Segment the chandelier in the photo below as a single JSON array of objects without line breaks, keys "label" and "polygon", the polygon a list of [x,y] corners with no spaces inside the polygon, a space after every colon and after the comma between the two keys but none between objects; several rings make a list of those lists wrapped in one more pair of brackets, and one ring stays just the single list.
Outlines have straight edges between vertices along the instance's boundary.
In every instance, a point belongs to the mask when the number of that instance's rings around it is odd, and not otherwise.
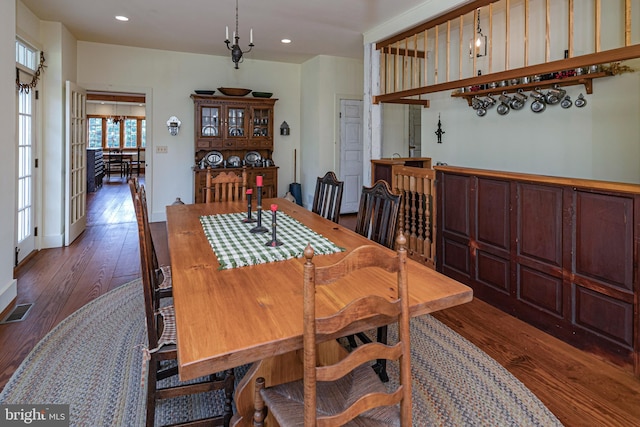
[{"label": "chandelier", "polygon": [[116,100],[114,110],[115,115],[110,114],[108,118],[106,119],[110,120],[113,124],[117,125],[121,122],[125,122],[126,117],[122,115],[118,115],[118,104]]},{"label": "chandelier", "polygon": [[235,30],[232,37],[233,43],[230,47],[231,42],[229,39],[229,34],[228,25],[226,28],[226,36],[225,43],[227,47],[231,52],[231,56],[232,60],[235,65],[235,69],[239,68],[238,64],[243,61],[243,54],[251,51],[254,46],[253,41],[253,33],[251,28],[250,32],[249,49],[243,52],[239,45],[239,41],[238,18],[238,0],[236,0],[236,13]]}]

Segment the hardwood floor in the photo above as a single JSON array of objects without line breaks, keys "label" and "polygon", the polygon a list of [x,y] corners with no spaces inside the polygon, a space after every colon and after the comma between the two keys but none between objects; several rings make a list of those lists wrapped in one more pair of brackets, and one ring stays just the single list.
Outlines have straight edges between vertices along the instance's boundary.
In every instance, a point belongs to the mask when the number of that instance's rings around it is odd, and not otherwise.
[{"label": "hardwood floor", "polygon": [[[634,377],[628,367],[621,368],[570,346],[476,299],[470,303],[434,314],[434,316],[471,341],[504,366],[538,396],[565,426],[625,426],[640,425],[640,379]],[[128,187],[114,178],[98,191],[88,196],[88,225],[86,231],[68,248],[42,250],[15,271],[18,282],[18,303],[35,303],[25,321],[0,325],[0,389],[4,387],[7,381],[36,343],[63,319],[83,305],[110,290],[139,276],[139,261],[135,220]],[[165,223],[153,223],[152,227],[159,259],[164,263],[168,262]],[[341,218],[341,224],[352,228],[355,223],[355,214]]]}]

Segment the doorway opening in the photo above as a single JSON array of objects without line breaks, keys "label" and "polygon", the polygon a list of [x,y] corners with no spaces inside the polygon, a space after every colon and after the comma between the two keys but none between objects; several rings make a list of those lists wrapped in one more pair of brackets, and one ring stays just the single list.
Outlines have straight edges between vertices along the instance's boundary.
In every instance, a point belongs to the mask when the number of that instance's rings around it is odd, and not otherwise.
[{"label": "doorway opening", "polygon": [[88,185],[87,202],[87,225],[110,224],[136,221],[128,185],[128,178],[135,177],[144,184],[147,168],[146,97],[144,93],[111,92],[87,90],[87,115],[88,151],[95,151],[96,164],[93,170],[87,169],[87,180],[91,181],[90,171],[93,175],[94,185]]}]

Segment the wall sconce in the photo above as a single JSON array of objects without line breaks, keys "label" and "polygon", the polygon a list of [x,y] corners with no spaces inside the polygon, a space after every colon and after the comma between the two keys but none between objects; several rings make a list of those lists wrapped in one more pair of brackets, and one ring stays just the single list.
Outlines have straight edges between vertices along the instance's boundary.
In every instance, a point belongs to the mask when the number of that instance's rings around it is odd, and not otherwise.
[{"label": "wall sconce", "polygon": [[280,135],[290,135],[290,128],[286,121],[283,121],[283,122],[280,127]]},{"label": "wall sconce", "polygon": [[175,116],[171,116],[167,122],[166,122],[169,132],[172,136],[176,136],[178,134],[180,126],[181,126],[181,121]]},{"label": "wall sconce", "polygon": [[477,27],[476,32],[470,42],[469,51],[469,55],[472,59],[475,51],[475,56],[478,57],[487,56],[487,36],[483,35],[480,26],[480,9],[477,9]]}]

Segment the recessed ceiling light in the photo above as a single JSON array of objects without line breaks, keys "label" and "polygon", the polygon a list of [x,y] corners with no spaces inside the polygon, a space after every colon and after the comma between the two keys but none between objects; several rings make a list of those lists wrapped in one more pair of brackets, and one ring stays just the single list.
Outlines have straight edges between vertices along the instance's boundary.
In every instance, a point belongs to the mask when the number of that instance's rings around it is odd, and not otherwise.
[{"label": "recessed ceiling light", "polygon": [[114,17],[116,18],[114,19],[125,22],[129,20],[129,18],[125,16],[119,15],[118,15]]},{"label": "recessed ceiling light", "polygon": [[283,39],[280,41],[284,44],[288,44],[291,43],[291,40],[289,39],[283,38],[285,39]]}]

